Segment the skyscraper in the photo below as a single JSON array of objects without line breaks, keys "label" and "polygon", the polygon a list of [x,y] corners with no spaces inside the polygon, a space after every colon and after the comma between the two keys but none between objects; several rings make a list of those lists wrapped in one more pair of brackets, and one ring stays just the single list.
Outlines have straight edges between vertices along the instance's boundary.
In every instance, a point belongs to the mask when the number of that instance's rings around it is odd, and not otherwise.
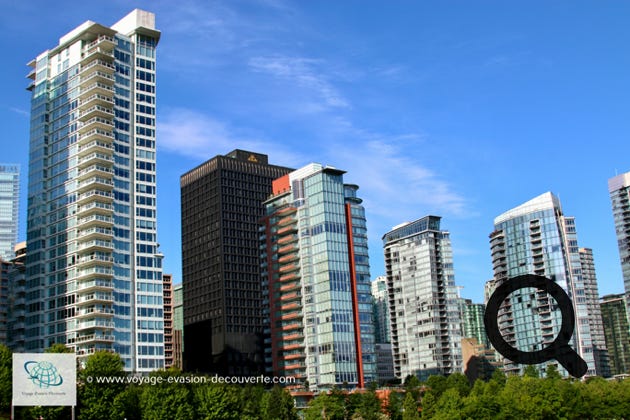
[{"label": "skyscraper", "polygon": [[174,311],[172,275],[170,274],[163,274],[163,299],[164,321],[164,355],[165,363],[164,367],[167,369],[174,366],[174,321],[173,317]]},{"label": "skyscraper", "polygon": [[627,308],[627,312],[630,313],[630,172],[622,174],[608,180],[608,188],[611,199],[614,222],[617,239],[624,284]]},{"label": "skyscraper", "polygon": [[455,284],[451,245],[449,233],[440,229],[440,216],[427,216],[413,222],[400,225],[384,235],[383,240],[390,305],[391,321],[391,333],[395,373],[398,378],[404,379],[409,375],[415,375],[425,380],[429,375],[446,375],[456,372],[462,372],[462,361],[461,342],[462,324],[458,302],[458,291]]},{"label": "skyscraper", "polygon": [[605,338],[610,361],[610,370],[612,375],[630,374],[630,328],[628,320],[627,307],[623,294],[602,296],[600,302]]},{"label": "skyscraper", "polygon": [[478,344],[489,348],[490,344],[486,332],[484,323],[485,305],[483,304],[474,303],[469,299],[462,299],[462,310],[463,338],[475,338]]},{"label": "skyscraper", "polygon": [[[494,230],[490,236],[490,246],[496,286],[519,275],[530,274],[545,276],[558,284],[572,300],[575,313],[576,327],[570,344],[588,365],[587,375],[602,375],[607,368],[600,363],[605,357],[599,358],[595,355],[605,351],[598,339],[601,333],[601,316],[593,308],[592,300],[597,293],[592,256],[586,252],[581,256],[578,244],[574,218],[563,215],[560,202],[556,196],[547,192],[496,217],[494,223]],[[531,288],[524,288],[515,291],[505,300],[500,312],[499,327],[506,342],[519,350],[529,352],[540,350],[553,342],[559,332],[561,324],[561,313],[554,301],[546,292]],[[520,372],[521,366],[505,359],[506,372]]]},{"label": "skyscraper", "polygon": [[15,253],[14,249],[17,242],[18,224],[19,190],[19,165],[5,164],[0,164],[0,258],[7,262],[15,257]]},{"label": "skyscraper", "polygon": [[389,299],[387,287],[387,280],[386,276],[378,276],[371,284],[371,290],[373,302],[373,310],[375,326],[375,343],[391,343],[391,331],[390,318]]},{"label": "skyscraper", "polygon": [[267,155],[240,150],[234,150],[226,155],[213,158],[181,176],[182,240],[184,311],[184,369],[190,371],[210,372],[226,375],[250,375],[264,372],[263,330],[258,221],[265,213],[263,202],[272,194],[272,181],[288,173],[290,169],[269,164]]},{"label": "skyscraper", "polygon": [[266,201],[266,215],[262,220],[261,241],[263,245],[263,290],[266,294],[265,303],[269,343],[267,357],[274,375],[295,377],[301,382],[308,381],[311,388],[327,388],[344,385],[363,387],[376,379],[376,367],[365,212],[356,193],[358,189],[357,185],[344,184],[344,171],[316,164],[310,164],[281,178],[274,182],[273,196]]},{"label": "skyscraper", "polygon": [[31,63],[31,132],[29,161],[27,287],[26,350],[31,351],[41,350],[60,342],[74,349],[81,360],[97,350],[115,351],[120,354],[128,371],[149,371],[164,366],[161,256],[158,252],[156,219],[155,90],[156,47],[161,33],[155,29],[155,14],[136,9],[111,27],[88,21],[60,38],[58,45],[40,54]]}]

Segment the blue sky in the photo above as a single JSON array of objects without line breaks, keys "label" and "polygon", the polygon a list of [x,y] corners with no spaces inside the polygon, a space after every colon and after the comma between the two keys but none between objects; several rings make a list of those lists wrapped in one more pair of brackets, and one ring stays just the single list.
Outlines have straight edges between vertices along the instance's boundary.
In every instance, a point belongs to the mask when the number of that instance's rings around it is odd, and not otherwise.
[{"label": "blue sky", "polygon": [[492,276],[488,239],[496,215],[549,190],[560,196],[565,214],[575,216],[580,245],[594,249],[600,295],[624,291],[606,179],[630,169],[630,48],[629,2],[622,1],[453,1],[285,1],[281,0],[221,1],[18,1],[1,0],[0,28],[3,59],[0,68],[0,112],[2,161],[22,163],[21,241],[25,238],[29,95],[26,63],[43,51],[57,45],[58,38],[88,19],[110,26],[136,7],[154,12],[162,38],[158,47],[158,207],[159,237],[166,267],[181,282],[179,176],[207,159],[238,148],[267,153],[271,163],[296,167],[315,161],[347,170],[346,181],[358,184],[367,210],[372,276],[384,274],[381,237],[394,225],[430,214],[442,216],[443,228],[451,232],[456,277],[462,296],[483,301],[483,283]]}]

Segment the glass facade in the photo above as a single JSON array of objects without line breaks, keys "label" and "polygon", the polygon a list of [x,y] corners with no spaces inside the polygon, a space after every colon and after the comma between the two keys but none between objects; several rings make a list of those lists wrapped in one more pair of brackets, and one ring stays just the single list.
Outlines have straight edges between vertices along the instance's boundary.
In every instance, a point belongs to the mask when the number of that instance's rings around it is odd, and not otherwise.
[{"label": "glass facade", "polygon": [[[593,342],[593,333],[596,328],[595,320],[598,314],[589,310],[588,296],[592,296],[592,287],[597,287],[593,269],[590,281],[585,283],[574,218],[563,216],[559,200],[550,193],[546,193],[495,218],[495,231],[489,236],[496,285],[520,275],[533,274],[547,277],[564,289],[573,302],[576,318],[576,329],[570,344],[588,364],[588,375],[602,374],[595,360],[596,347]],[[545,292],[534,288],[524,288],[515,291],[505,300],[499,313],[499,327],[506,342],[519,350],[529,352],[540,350],[554,341],[561,327],[561,313],[554,299]],[[520,372],[523,367],[506,359],[504,368],[509,372]],[[559,370],[566,375],[566,371],[559,365]]]},{"label": "glass facade", "polygon": [[81,359],[98,350],[114,351],[121,355],[127,371],[149,371],[164,367],[163,306],[161,260],[157,247],[156,202],[155,111],[155,50],[160,34],[154,27],[154,14],[137,9],[110,28],[91,22],[85,23],[61,38],[58,46],[41,54],[32,63],[31,133],[29,162],[27,288],[29,314],[27,318],[26,349],[37,352],[57,342],[72,347]]},{"label": "glass facade", "polygon": [[410,223],[405,224],[385,234],[383,239],[391,321],[391,336],[395,376],[404,380],[409,374],[424,379],[431,375],[446,375],[456,372],[462,372],[462,362],[461,341],[462,327],[458,291],[455,284],[451,244],[448,232],[440,230],[440,217],[428,216]]},{"label": "glass facade", "polygon": [[288,374],[306,379],[312,388],[327,388],[337,385],[361,386],[377,380],[372,313],[366,222],[361,200],[356,196],[357,186],[343,184],[343,171],[312,164],[286,176],[287,187],[284,191],[275,190],[276,194],[267,203],[267,215],[264,228],[263,283],[269,304],[270,360],[275,374]]},{"label": "glass facade", "polygon": [[626,311],[630,314],[630,171],[612,178],[608,180],[608,185],[611,201],[616,235],[617,237],[620,260],[624,283],[626,304],[627,306]]},{"label": "glass facade", "polygon": [[15,257],[15,246],[17,241],[18,225],[19,189],[19,165],[9,164],[0,164],[0,258],[5,261],[9,261]]}]

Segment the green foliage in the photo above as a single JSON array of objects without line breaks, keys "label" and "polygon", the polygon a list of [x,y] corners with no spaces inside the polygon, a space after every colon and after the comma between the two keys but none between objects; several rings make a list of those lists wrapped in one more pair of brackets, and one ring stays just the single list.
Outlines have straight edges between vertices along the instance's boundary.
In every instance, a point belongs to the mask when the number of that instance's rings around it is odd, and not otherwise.
[{"label": "green foliage", "polygon": [[261,418],[268,420],[297,420],[298,418],[293,399],[289,392],[277,385],[272,388],[272,390],[264,394],[261,403]]},{"label": "green foliage", "polygon": [[73,353],[73,349],[66,347],[64,344],[56,343],[43,351],[46,353]]},{"label": "green foliage", "polygon": [[523,373],[524,378],[525,377],[538,378],[540,377],[540,372],[538,368],[534,365],[528,365],[524,368]]},{"label": "green foliage", "polygon": [[558,380],[562,378],[560,374],[556,365],[551,364],[546,366],[545,375],[546,378],[550,380]]},{"label": "green foliage", "polygon": [[118,354],[103,351],[94,353],[87,359],[85,367],[78,372],[79,382],[78,393],[79,401],[78,420],[92,420],[119,419],[115,415],[113,404],[117,396],[125,391],[126,385],[124,382],[101,383],[96,378],[121,378],[127,375],[123,371],[124,363]]},{"label": "green foliage", "polygon": [[243,420],[255,420],[262,419],[261,413],[262,407],[262,401],[263,397],[266,392],[262,386],[258,385],[259,386],[247,386],[242,388],[241,391],[240,402],[241,400],[240,418]]},{"label": "green foliage", "polygon": [[339,395],[335,395],[335,393],[331,391],[331,395],[324,393],[320,394],[310,402],[308,406],[304,411],[304,420],[345,420],[345,413],[344,400],[339,398]]},{"label": "green foliage", "polygon": [[446,381],[446,385],[447,389],[455,389],[460,397],[464,397],[468,395],[471,389],[470,384],[466,376],[461,373],[453,373],[447,377]]},{"label": "green foliage", "polygon": [[403,397],[400,393],[392,391],[389,395],[388,400],[387,408],[387,412],[391,420],[402,420],[403,401]]},{"label": "green foliage", "polygon": [[407,392],[404,399],[403,404],[403,414],[402,416],[403,420],[416,420],[421,418],[418,412],[418,405],[417,401],[412,392]]},{"label": "green foliage", "polygon": [[[197,407],[197,418],[206,420],[221,419],[229,420],[232,419],[236,420],[241,418],[239,413],[241,409],[240,398],[240,393],[237,387],[220,384],[214,384],[210,385],[204,384],[195,387],[193,392],[194,396],[193,400],[195,407]],[[165,419],[171,417],[161,417]]]},{"label": "green foliage", "polygon": [[11,404],[12,392],[12,353],[10,349],[3,344],[0,344],[0,413],[9,413]]}]

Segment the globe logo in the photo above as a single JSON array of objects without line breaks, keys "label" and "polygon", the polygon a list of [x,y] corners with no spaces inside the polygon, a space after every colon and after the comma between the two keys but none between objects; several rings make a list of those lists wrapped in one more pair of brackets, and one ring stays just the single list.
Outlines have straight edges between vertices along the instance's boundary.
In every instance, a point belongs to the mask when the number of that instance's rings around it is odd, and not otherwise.
[{"label": "globe logo", "polygon": [[32,382],[40,388],[47,388],[55,386],[59,386],[63,383],[63,379],[53,364],[47,361],[29,361],[24,364],[24,368]]}]

